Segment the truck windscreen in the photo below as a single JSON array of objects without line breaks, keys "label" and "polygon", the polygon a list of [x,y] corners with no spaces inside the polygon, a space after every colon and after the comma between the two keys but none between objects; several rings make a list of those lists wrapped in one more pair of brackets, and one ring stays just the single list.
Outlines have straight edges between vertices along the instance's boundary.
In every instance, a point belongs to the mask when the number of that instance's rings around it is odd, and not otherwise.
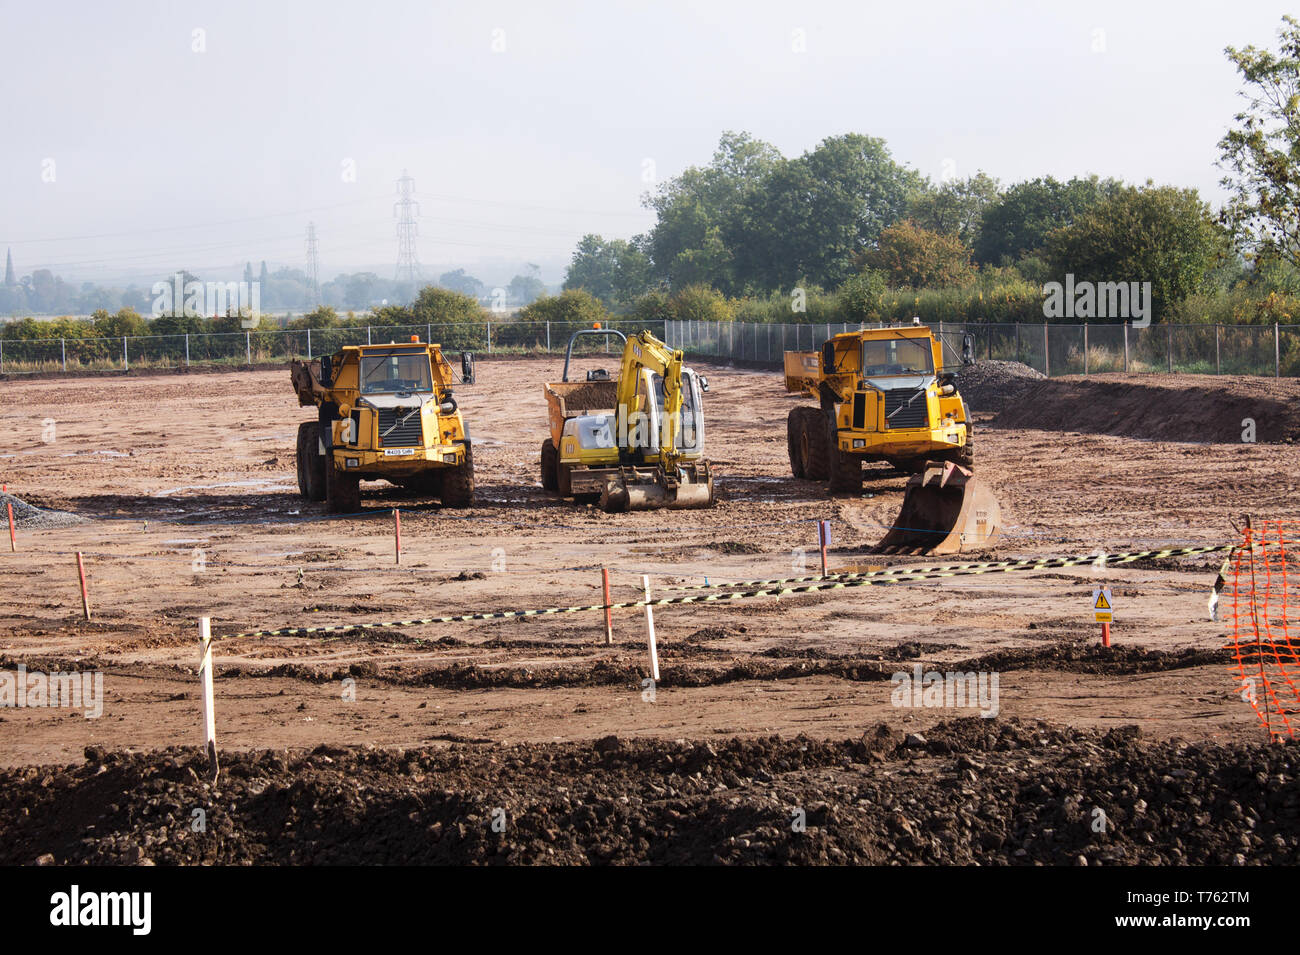
[{"label": "truck windscreen", "polygon": [[929,338],[897,338],[867,340],[862,343],[862,373],[864,377],[879,377],[928,375],[933,373],[933,357]]},{"label": "truck windscreen", "polygon": [[422,349],[395,349],[389,352],[364,354],[361,359],[361,394],[367,394],[403,392],[432,391],[432,376],[428,353]]}]

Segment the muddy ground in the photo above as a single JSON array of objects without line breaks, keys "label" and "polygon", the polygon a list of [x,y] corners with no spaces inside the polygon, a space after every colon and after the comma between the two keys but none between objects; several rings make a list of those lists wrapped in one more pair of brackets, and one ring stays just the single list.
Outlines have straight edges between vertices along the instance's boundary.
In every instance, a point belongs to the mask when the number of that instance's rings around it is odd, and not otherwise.
[{"label": "muddy ground", "polygon": [[[709,367],[707,451],[718,472],[719,505],[706,511],[609,515],[552,499],[539,485],[536,459],[546,429],[542,382],[558,378],[558,360],[480,361],[478,384],[457,392],[476,440],[479,504],[453,513],[378,484],[363,487],[364,517],[335,519],[297,496],[292,457],[299,408],[286,371],[4,382],[2,480],[24,501],[88,518],[84,523],[19,527],[17,554],[0,549],[0,669],[96,670],[104,674],[103,715],[39,708],[0,710],[0,766],[81,765],[87,745],[98,755],[79,768],[8,777],[19,791],[0,813],[0,829],[15,826],[17,807],[80,805],[87,784],[121,811],[97,821],[90,848],[48,843],[55,858],[104,861],[141,838],[125,795],[145,775],[179,787],[188,756],[124,756],[198,742],[197,617],[211,615],[215,633],[600,603],[600,567],[609,567],[616,601],[637,600],[645,573],[655,590],[817,573],[815,519],[832,519],[831,569],[881,566],[885,559],[864,555],[898,510],[905,477],[875,465],[858,497],[829,499],[818,485],[789,478],[784,423],[793,399],[774,373]],[[324,786],[303,761],[315,747],[377,746],[382,753],[332,756],[367,768],[342,797],[388,811],[402,803],[386,783],[400,751],[417,753],[429,785],[490,798],[507,767],[525,777],[543,760],[550,784],[571,789],[608,758],[594,744],[613,735],[634,758],[623,766],[618,797],[650,798],[654,760],[707,747],[732,753],[736,773],[794,745],[847,748],[878,724],[905,736],[978,711],[968,708],[894,706],[891,677],[916,665],[994,671],[1000,679],[996,718],[973,721],[986,734],[1044,719],[1052,729],[1036,761],[1098,778],[1165,752],[1255,777],[1262,731],[1229,671],[1224,624],[1208,620],[1206,604],[1220,556],[1009,574],[966,576],[824,593],[660,608],[655,614],[663,673],[650,693],[643,614],[618,611],[610,647],[597,612],[407,628],[368,626],[328,636],[222,638],[217,644],[217,734],[232,774],[272,759],[276,785]],[[1182,421],[1191,400],[1224,444],[1057,430],[1072,423],[1014,402],[979,429],[977,468],[1002,501],[1005,536],[988,558],[1072,554],[1231,542],[1239,516],[1298,517],[1300,449],[1291,444],[1278,382],[1259,383],[1257,406],[1249,403],[1251,379],[1218,394],[1211,379],[1172,380],[1162,393],[1151,376],[1105,376],[1107,387],[1138,386],[1152,414]],[[894,749],[851,770],[882,799],[896,798],[895,772],[940,791],[953,765]],[[634,839],[602,851],[549,825],[516,847],[517,859],[617,861],[654,857]],[[348,860],[347,852],[255,837],[250,829],[221,848],[180,852],[174,859]],[[806,861],[963,861],[969,857],[908,851],[873,828],[857,842],[825,841]],[[1215,813],[1220,835],[1196,844],[1218,862],[1275,860],[1283,848],[1237,847],[1250,830]],[[1100,649],[1089,597],[1100,582],[1115,593],[1115,648]],[[1083,758],[1078,749],[1132,724],[1143,740],[1124,739],[1125,763]],[[750,857],[695,840],[664,861],[745,861]],[[1044,854],[1000,855],[976,833],[973,844],[991,861],[1070,861],[1071,844]],[[1259,442],[1228,440],[1245,401],[1257,413]],[[668,809],[687,818],[704,803],[666,804],[639,813],[639,825],[662,826]],[[93,620],[82,621],[74,552],[86,558]],[[1037,825],[1019,797],[997,802],[996,812]],[[1123,851],[1127,861],[1178,861],[1167,841],[1158,852]],[[402,508],[403,559],[394,564],[391,508]],[[760,862],[785,851],[741,831]],[[450,843],[422,858],[483,859]],[[1114,421],[1102,388],[1088,394],[1099,418]],[[806,785],[830,806],[835,779]],[[920,814],[909,822],[922,842],[935,836]],[[33,862],[45,835],[20,842]],[[1037,764],[1015,763],[1031,779]]]}]

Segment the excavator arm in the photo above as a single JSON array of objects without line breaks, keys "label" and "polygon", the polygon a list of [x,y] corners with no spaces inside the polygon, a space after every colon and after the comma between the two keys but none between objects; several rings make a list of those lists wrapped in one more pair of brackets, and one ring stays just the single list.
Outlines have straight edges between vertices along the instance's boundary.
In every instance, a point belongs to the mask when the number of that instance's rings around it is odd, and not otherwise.
[{"label": "excavator arm", "polygon": [[[678,449],[678,436],[681,425],[683,352],[669,348],[647,331],[643,331],[629,339],[624,349],[617,398],[620,407],[630,409],[636,407],[636,395],[642,369],[648,369],[662,377],[664,394],[663,419],[659,430],[660,462],[667,475],[678,476],[681,453]],[[653,395],[647,395],[649,401],[655,400]]]}]

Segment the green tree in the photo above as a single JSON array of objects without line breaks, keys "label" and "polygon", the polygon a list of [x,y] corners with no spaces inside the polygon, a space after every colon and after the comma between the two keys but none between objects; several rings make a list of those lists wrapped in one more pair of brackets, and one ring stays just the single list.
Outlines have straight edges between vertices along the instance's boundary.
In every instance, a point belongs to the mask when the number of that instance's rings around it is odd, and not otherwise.
[{"label": "green tree", "polygon": [[908,215],[921,227],[931,231],[957,237],[966,247],[973,247],[978,237],[985,212],[1001,197],[998,181],[981,171],[966,179],[952,179],[936,188],[927,187],[914,195]]},{"label": "green tree", "polygon": [[742,280],[733,271],[733,256],[728,242],[742,238],[745,226],[739,218],[744,202],[760,188],[770,173],[783,159],[775,148],[742,132],[724,131],[710,163],[702,168],[692,166],[662,185],[643,201],[657,213],[657,222],[645,241],[645,249],[653,265],[653,275],[678,288],[694,283],[710,283],[731,292],[737,291]]},{"label": "green tree", "polygon": [[1279,47],[1277,54],[1251,46],[1240,49],[1228,47],[1225,52],[1248,86],[1243,93],[1247,106],[1235,116],[1235,124],[1220,141],[1221,165],[1227,173],[1220,183],[1232,192],[1221,218],[1234,231],[1243,247],[1260,257],[1273,257],[1300,266],[1300,21],[1284,15],[1284,26],[1278,31]]},{"label": "green tree", "polygon": [[1079,217],[1075,223],[1050,233],[1044,255],[1058,282],[1071,273],[1076,281],[1109,282],[1151,282],[1153,313],[1156,318],[1184,298],[1209,287],[1208,275],[1230,249],[1227,237],[1211,210],[1194,189],[1148,186],[1123,188]]},{"label": "green tree", "polygon": [[507,288],[510,299],[515,302],[525,306],[545,295],[546,287],[542,280],[534,275],[516,275],[511,280]]},{"label": "green tree", "polygon": [[840,287],[837,298],[841,310],[847,319],[860,322],[880,320],[883,316],[883,303],[888,290],[888,284],[883,274],[875,270],[867,269],[852,276]]},{"label": "green tree", "polygon": [[882,232],[875,248],[867,251],[862,257],[863,262],[869,267],[882,273],[892,287],[923,288],[937,288],[967,285],[974,277],[970,250],[954,236],[937,233],[920,227],[909,219],[889,227]]},{"label": "green tree", "polygon": [[557,296],[543,296],[521,310],[518,317],[520,322],[551,322],[590,325],[595,322],[605,322],[610,315],[600,300],[590,293],[581,289],[567,289]]},{"label": "green tree", "polygon": [[1040,178],[1012,185],[1001,197],[986,208],[973,247],[974,259],[981,264],[1008,265],[1043,247],[1050,232],[1074,222],[1079,216],[1122,187],[1120,181],[1093,176],[1085,179],[1075,178],[1063,183],[1051,177]]},{"label": "green tree", "polygon": [[444,288],[464,294],[477,299],[481,297],[485,289],[484,284],[478,279],[469,275],[468,275],[463,268],[443,273],[438,280],[438,284]]},{"label": "green tree", "polygon": [[649,258],[640,246],[645,238],[639,236],[630,241],[618,239],[606,241],[600,235],[588,234],[579,243],[566,273],[563,289],[582,288],[598,298],[608,307],[628,305],[648,289],[651,283]]},{"label": "green tree", "polygon": [[786,288],[805,278],[816,286],[836,287],[856,271],[855,258],[874,243],[886,227],[901,219],[922,181],[916,173],[895,162],[883,140],[858,134],[827,138],[808,154],[777,164],[758,189],[747,195],[732,246],[738,259],[735,268],[747,289],[767,291]]},{"label": "green tree", "polygon": [[476,299],[466,294],[435,286],[426,286],[420,290],[410,309],[414,319],[413,324],[451,324],[471,322],[486,322],[490,317]]}]

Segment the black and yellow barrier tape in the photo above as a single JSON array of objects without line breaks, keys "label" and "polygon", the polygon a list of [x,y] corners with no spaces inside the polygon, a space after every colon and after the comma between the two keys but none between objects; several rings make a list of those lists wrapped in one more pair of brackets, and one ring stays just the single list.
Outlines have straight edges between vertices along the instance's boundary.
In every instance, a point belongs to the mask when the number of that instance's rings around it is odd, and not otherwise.
[{"label": "black and yellow barrier tape", "polygon": [[722,583],[713,582],[694,585],[666,586],[663,590],[678,591],[741,588],[831,580],[909,576],[917,574],[940,574],[955,571],[978,573],[1017,570],[1051,569],[1086,564],[1091,564],[1100,568],[1116,564],[1129,563],[1141,560],[1224,552],[1231,551],[1239,544],[1201,546],[1109,554],[1103,552],[1066,558],[1053,557],[966,563],[921,567],[893,567],[872,571],[833,573],[823,577],[819,575]]},{"label": "black and yellow barrier tape", "polygon": [[939,570],[928,568],[902,569],[892,576],[846,575],[836,579],[814,578],[814,582],[800,583],[781,581],[782,586],[765,586],[759,589],[736,590],[645,600],[568,607],[474,613],[393,621],[373,621],[310,627],[292,627],[255,631],[248,631],[225,635],[222,639],[309,635],[368,629],[386,629],[454,623],[523,618],[562,614],[610,610],[720,602],[762,597],[792,595],[978,574],[1048,569],[1089,564],[1103,566],[1113,563],[1129,563],[1137,560],[1231,551],[1236,545],[1213,545],[1201,547],[1175,548],[1113,555],[1097,554],[1075,557],[1042,558],[1033,560],[996,562],[953,566]]}]

